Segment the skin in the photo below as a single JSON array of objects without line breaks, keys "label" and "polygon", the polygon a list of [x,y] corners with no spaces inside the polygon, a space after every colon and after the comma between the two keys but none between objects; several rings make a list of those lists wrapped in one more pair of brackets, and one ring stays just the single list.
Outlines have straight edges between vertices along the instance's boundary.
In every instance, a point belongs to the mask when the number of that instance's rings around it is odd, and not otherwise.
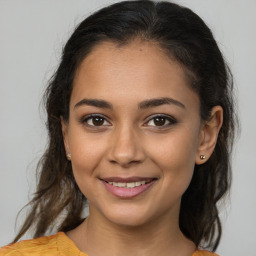
[{"label": "skin", "polygon": [[[212,109],[212,118],[207,122],[202,121],[199,114],[200,103],[197,94],[190,88],[184,71],[178,63],[170,59],[153,43],[135,40],[126,46],[118,47],[113,43],[105,42],[95,47],[79,66],[75,76],[70,103],[70,117],[68,122],[62,121],[63,134],[66,151],[71,154],[70,158],[75,178],[80,189],[89,201],[90,209],[89,217],[77,228],[67,233],[81,251],[86,252],[89,256],[138,255],[189,256],[196,250],[193,243],[183,236],[179,228],[179,213],[181,198],[191,180],[195,164],[202,164],[209,158],[214,148],[222,121],[222,109],[219,105]],[[128,199],[117,197],[108,191],[101,180],[110,177],[130,178],[128,177],[154,177],[156,180],[150,188],[140,195]],[[141,108],[142,102],[154,99],[161,99],[166,97],[176,100],[169,103]],[[104,100],[113,107],[109,108],[88,105],[88,99]],[[98,121],[94,118],[87,117],[92,114],[100,114],[103,118]],[[159,124],[155,117],[161,114],[163,118]],[[201,160],[199,155],[206,155],[205,159]]]}]

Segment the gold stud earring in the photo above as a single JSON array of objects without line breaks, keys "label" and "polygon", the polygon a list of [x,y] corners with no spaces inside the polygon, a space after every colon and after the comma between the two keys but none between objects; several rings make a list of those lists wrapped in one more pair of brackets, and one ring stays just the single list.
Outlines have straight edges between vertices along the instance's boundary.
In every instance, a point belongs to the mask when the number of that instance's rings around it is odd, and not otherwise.
[{"label": "gold stud earring", "polygon": [[71,153],[69,151],[67,154],[67,159],[70,160],[71,160]]},{"label": "gold stud earring", "polygon": [[207,157],[204,155],[200,155],[200,159],[203,160]]}]

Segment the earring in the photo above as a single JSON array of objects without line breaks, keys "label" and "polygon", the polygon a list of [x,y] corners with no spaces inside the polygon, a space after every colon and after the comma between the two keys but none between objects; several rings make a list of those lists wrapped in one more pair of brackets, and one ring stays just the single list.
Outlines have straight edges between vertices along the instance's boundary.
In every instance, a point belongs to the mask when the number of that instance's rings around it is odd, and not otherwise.
[{"label": "earring", "polygon": [[67,159],[70,160],[71,160],[71,153],[69,151],[67,154]]},{"label": "earring", "polygon": [[200,155],[200,159],[203,160],[207,157],[204,155]]}]

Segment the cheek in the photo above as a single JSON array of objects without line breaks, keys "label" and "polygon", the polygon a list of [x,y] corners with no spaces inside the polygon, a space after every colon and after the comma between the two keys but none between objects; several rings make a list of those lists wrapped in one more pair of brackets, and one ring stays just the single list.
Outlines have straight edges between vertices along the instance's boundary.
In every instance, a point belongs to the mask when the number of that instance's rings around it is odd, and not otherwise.
[{"label": "cheek", "polygon": [[195,163],[195,157],[197,152],[198,138],[198,132],[196,129],[195,131],[183,128],[172,133],[164,135],[160,138],[156,135],[151,137],[151,141],[148,141],[147,147],[150,148],[150,153],[153,157],[155,154],[155,160],[159,159],[159,162],[167,165],[168,166],[173,166],[177,165],[177,167],[181,165],[190,165]]},{"label": "cheek", "polygon": [[173,135],[166,136],[160,140],[161,142],[157,148],[154,143],[148,148],[151,148],[150,154],[152,159],[157,165],[161,171],[163,176],[164,187],[172,185],[173,189],[179,190],[183,193],[188,186],[191,180],[194,171],[195,159],[197,151],[197,133],[190,130],[191,131],[185,132],[173,133]]},{"label": "cheek", "polygon": [[82,133],[79,129],[75,129],[70,131],[70,148],[72,156],[71,159],[72,167],[75,179],[79,187],[86,197],[90,190],[90,186],[92,186],[92,180],[99,175],[97,172],[97,168],[103,156],[104,156],[105,148],[104,144],[100,137],[101,136],[87,136],[83,131]]}]

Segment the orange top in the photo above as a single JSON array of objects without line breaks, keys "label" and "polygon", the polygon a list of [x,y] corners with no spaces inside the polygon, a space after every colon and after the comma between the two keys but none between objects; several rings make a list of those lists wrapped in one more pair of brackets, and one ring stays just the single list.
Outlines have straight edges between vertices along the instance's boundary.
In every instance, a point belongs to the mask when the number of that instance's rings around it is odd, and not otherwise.
[{"label": "orange top", "polygon": [[[71,239],[67,237],[64,232],[60,232],[54,235],[37,238],[36,239],[26,240],[13,244],[7,245],[0,249],[0,256],[88,256],[79,250]],[[217,256],[219,255],[206,251],[195,251],[192,256]]]}]

